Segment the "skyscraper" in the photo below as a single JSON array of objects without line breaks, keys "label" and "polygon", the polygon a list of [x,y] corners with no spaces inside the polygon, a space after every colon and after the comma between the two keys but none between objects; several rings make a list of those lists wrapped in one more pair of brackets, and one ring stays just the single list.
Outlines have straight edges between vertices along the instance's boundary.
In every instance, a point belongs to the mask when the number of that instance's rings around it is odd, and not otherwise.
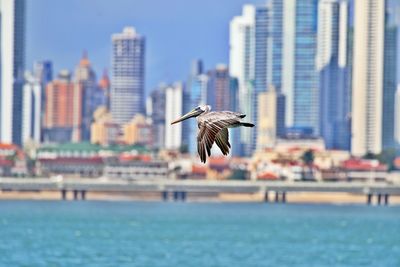
[{"label": "skyscraper", "polygon": [[[238,82],[237,78],[230,77],[230,86],[229,101],[230,105],[229,110],[234,111],[239,111],[239,95],[238,91],[239,89]],[[235,129],[232,131],[230,131],[229,135],[229,139],[232,147],[231,154],[233,156],[239,156],[243,155],[242,147],[240,139],[240,129]]]},{"label": "skyscraper", "polygon": [[182,125],[183,124],[179,123],[175,125],[169,125],[172,121],[182,116],[183,114],[183,87],[182,83],[174,83],[176,84],[167,87],[165,93],[166,97],[165,108],[165,119],[166,117],[165,126],[165,148],[170,149],[180,149],[182,144]]},{"label": "skyscraper", "polygon": [[[186,88],[190,96],[189,109],[191,109],[200,105],[208,104],[207,101],[207,89],[209,77],[203,72],[203,62],[200,60],[194,60],[191,65],[191,69],[189,77]],[[198,128],[196,120],[187,120],[182,123],[188,123],[189,127],[189,134],[188,149],[189,153],[193,154],[197,154],[197,147],[196,142]]]},{"label": "skyscraper", "polygon": [[317,48],[317,61],[316,65],[319,77],[320,101],[320,133],[324,140],[327,148],[349,150],[350,148],[350,87],[349,46],[349,5],[347,1],[341,0],[320,0],[318,8],[318,25]]},{"label": "skyscraper", "polygon": [[191,71],[188,78],[187,87],[186,87],[190,94],[190,107],[192,108],[202,104],[206,104],[207,100],[207,88],[208,76],[204,74],[203,66],[203,62],[200,60],[194,60],[191,65]]},{"label": "skyscraper", "polygon": [[[318,83],[315,68],[316,42],[317,28],[317,0],[304,0],[298,1],[284,0],[282,10],[282,91],[285,95],[286,101],[286,126],[304,127],[311,128],[316,135],[318,135],[319,129],[319,104]],[[280,6],[274,2],[273,8],[279,9],[271,11],[278,14],[273,20],[279,19]],[[274,34],[274,38],[278,37]]]},{"label": "skyscraper", "polygon": [[144,114],[144,90],[145,38],[137,33],[133,27],[125,27],[122,33],[113,34],[112,39],[112,71],[111,94],[111,110],[112,116],[115,122],[121,124],[129,122],[135,114],[140,113]]},{"label": "skyscraper", "polygon": [[25,83],[23,89],[23,95],[22,118],[22,145],[29,141],[33,141],[38,144],[41,140],[41,124],[42,120],[41,116],[42,96],[42,90],[40,80],[30,73],[25,74]]},{"label": "skyscraper", "polygon": [[106,100],[105,96],[104,91],[99,88],[96,81],[96,77],[95,73],[92,68],[89,60],[85,51],[78,65],[75,70],[74,82],[78,84],[82,89],[82,120],[81,139],[86,141],[90,141],[90,129],[94,111],[101,105],[106,105]]},{"label": "skyscraper", "polygon": [[46,92],[46,108],[44,126],[44,141],[49,142],[71,142],[69,141],[77,142],[81,140],[82,112],[82,103],[83,93],[81,85],[72,81],[69,71],[64,70],[59,73],[58,79],[53,81],[47,85]]},{"label": "skyscraper", "polygon": [[229,71],[226,65],[222,64],[218,64],[215,69],[208,71],[207,103],[212,106],[212,109],[218,111],[229,110],[231,105],[230,104],[230,78]]},{"label": "skyscraper", "polygon": [[154,90],[153,90],[150,96],[151,100],[151,111],[150,115],[152,120],[153,136],[153,143],[154,147],[160,149],[165,147],[165,138],[166,116],[166,91],[167,85],[160,85]]},{"label": "skyscraper", "polygon": [[354,13],[354,35],[353,58],[352,85],[352,132],[351,151],[353,155],[362,156],[368,152],[376,153],[380,153],[382,149],[382,118],[384,63],[385,7],[385,0],[355,0]]},{"label": "skyscraper", "polygon": [[400,85],[398,85],[396,94],[395,99],[395,139],[398,147],[400,147]]},{"label": "skyscraper", "polygon": [[[229,42],[230,46],[229,65],[230,76],[236,78],[238,82],[239,106],[240,112],[245,113],[248,117],[249,122],[253,120],[254,110],[253,103],[254,95],[254,78],[255,34],[255,18],[256,10],[255,6],[249,5],[245,5],[243,8],[242,15],[233,18],[230,23],[230,33]],[[240,130],[241,143],[243,144],[243,151],[245,155],[250,155],[253,149],[254,140],[254,136],[251,129],[243,127]]]},{"label": "skyscraper", "polygon": [[269,28],[269,34],[268,57],[267,66],[268,88],[274,88],[278,92],[282,91],[281,85],[282,83],[282,59],[283,19],[283,0],[271,0],[269,6],[270,11]]},{"label": "skyscraper", "polygon": [[108,110],[110,107],[110,81],[108,75],[107,70],[104,70],[101,78],[98,83],[98,87],[100,90],[101,91],[100,94],[101,101],[98,101],[104,103],[101,105],[105,105]]},{"label": "skyscraper", "polygon": [[[254,59],[254,86],[256,94],[268,90],[267,85],[270,81],[272,77],[268,77],[269,73],[267,63],[272,55],[268,54],[272,49],[268,49],[270,40],[269,27],[271,27],[270,22],[271,15],[270,14],[270,9],[266,6],[257,6],[255,9],[255,14],[254,41],[255,48]],[[257,105],[257,95],[252,99],[254,99],[253,103]],[[256,105],[253,110],[258,110]],[[257,112],[254,113],[256,116]]]},{"label": "skyscraper", "polygon": [[5,1],[0,1],[0,88],[0,141],[8,143],[15,142],[21,145],[22,111],[22,97],[23,77],[25,57],[25,0],[9,0]]},{"label": "skyscraper", "polygon": [[46,86],[47,84],[48,83],[53,80],[53,69],[52,62],[48,60],[43,60],[45,61],[38,61],[34,62],[33,70],[33,74],[35,77],[35,78],[39,80],[42,86]]},{"label": "skyscraper", "polygon": [[386,20],[384,43],[384,63],[383,84],[382,129],[382,149],[395,147],[395,99],[397,83],[397,37],[398,31],[397,26],[393,25],[389,25],[389,19],[387,15]]},{"label": "skyscraper", "polygon": [[[34,62],[33,71],[33,75],[36,80],[38,80],[41,86],[41,91],[42,89],[41,96],[41,127],[44,123],[45,105],[46,101],[45,96],[46,98],[46,93],[45,91],[48,83],[52,81],[53,79],[53,69],[52,62],[48,60],[43,60],[45,61],[38,61]],[[43,136],[41,136],[39,140],[43,141]],[[43,131],[41,131],[41,134],[43,134]]]}]

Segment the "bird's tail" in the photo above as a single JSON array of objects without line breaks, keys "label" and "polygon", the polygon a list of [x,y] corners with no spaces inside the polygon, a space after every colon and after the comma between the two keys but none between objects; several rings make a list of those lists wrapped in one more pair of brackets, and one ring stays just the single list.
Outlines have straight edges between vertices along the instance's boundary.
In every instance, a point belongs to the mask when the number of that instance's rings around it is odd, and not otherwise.
[{"label": "bird's tail", "polygon": [[249,127],[254,127],[255,125],[251,123],[242,122],[241,121],[240,126]]}]

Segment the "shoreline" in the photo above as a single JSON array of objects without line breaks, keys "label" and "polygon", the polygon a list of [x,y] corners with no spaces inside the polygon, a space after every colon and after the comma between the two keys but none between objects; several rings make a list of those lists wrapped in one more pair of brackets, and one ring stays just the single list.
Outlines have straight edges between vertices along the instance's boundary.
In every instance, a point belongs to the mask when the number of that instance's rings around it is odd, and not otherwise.
[{"label": "shoreline", "polygon": [[[311,204],[362,204],[367,205],[365,195],[357,194],[333,192],[326,193],[316,192],[291,192],[286,195],[286,203]],[[133,193],[119,192],[87,192],[84,200],[78,199],[77,201],[137,201],[155,201],[164,202],[159,193],[137,192]],[[265,202],[262,194],[227,193],[211,194],[188,193],[186,202],[221,202],[226,203],[235,202],[260,203]],[[60,192],[56,191],[0,191],[0,200],[62,200]],[[389,205],[400,205],[400,196],[390,196]],[[65,201],[74,201],[72,192],[69,193]],[[268,203],[275,203],[274,195],[270,195]],[[372,205],[377,205],[377,200],[373,199]],[[174,201],[170,195],[168,202]],[[382,201],[381,205],[385,205]]]}]

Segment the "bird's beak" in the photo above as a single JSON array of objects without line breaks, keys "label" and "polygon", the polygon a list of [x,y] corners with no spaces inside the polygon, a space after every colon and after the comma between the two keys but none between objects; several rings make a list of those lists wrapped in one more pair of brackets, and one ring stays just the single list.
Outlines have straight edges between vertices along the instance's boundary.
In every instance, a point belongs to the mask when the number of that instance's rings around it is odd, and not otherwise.
[{"label": "bird's beak", "polygon": [[180,118],[172,122],[171,121],[171,125],[175,124],[179,122],[183,121],[192,117],[195,117],[199,115],[203,112],[201,109],[197,109],[197,108],[189,112]]}]

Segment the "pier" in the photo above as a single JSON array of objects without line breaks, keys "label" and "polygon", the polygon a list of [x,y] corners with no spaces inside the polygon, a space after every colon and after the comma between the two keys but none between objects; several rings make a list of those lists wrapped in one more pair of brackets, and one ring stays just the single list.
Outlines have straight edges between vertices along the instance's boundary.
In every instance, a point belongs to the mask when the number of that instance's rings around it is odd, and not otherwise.
[{"label": "pier", "polygon": [[376,183],[350,182],[299,182],[277,181],[235,181],[189,180],[150,179],[144,180],[125,180],[103,179],[63,179],[59,180],[46,178],[0,178],[0,190],[5,191],[29,191],[33,192],[48,191],[56,191],[60,192],[60,199],[65,200],[85,200],[87,192],[141,192],[158,193],[162,201],[186,201],[189,193],[212,193],[216,194],[225,193],[250,194],[262,194],[264,202],[277,203],[283,203],[287,202],[287,195],[297,192],[315,192],[319,193],[328,192],[348,193],[352,194],[365,196],[366,204],[371,205],[388,205],[390,202],[390,196],[400,196],[400,184]]}]

